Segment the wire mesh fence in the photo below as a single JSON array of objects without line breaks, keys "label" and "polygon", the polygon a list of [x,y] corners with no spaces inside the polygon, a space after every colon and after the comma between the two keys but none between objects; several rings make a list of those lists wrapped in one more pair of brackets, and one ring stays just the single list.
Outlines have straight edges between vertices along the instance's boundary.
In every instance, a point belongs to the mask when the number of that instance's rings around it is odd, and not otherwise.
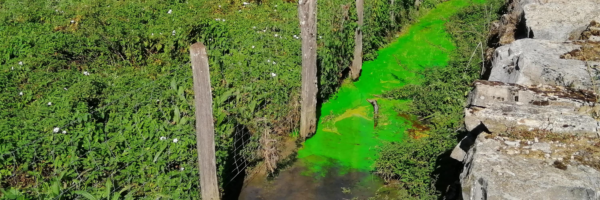
[{"label": "wire mesh fence", "polygon": [[[217,143],[217,161],[220,157],[223,163],[221,184],[225,187],[236,182],[243,181],[248,169],[258,166],[263,167],[268,172],[273,172],[277,167],[281,146],[276,142],[287,136],[297,134],[300,113],[299,87],[290,86],[289,90],[271,86],[279,83],[275,67],[268,67],[277,61],[268,60],[264,68],[242,68],[232,82],[236,82],[235,86],[214,92],[215,133],[218,138],[231,138]],[[212,80],[217,76],[211,76]]]}]

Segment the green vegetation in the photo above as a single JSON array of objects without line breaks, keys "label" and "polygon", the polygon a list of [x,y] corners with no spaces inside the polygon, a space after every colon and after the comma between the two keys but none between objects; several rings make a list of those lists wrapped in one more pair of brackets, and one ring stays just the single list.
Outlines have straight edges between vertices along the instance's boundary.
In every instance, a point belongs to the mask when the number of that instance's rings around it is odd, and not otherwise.
[{"label": "green vegetation", "polygon": [[437,182],[434,172],[439,166],[440,156],[445,152],[452,149],[457,143],[458,131],[463,125],[463,105],[472,82],[480,76],[482,57],[477,55],[470,60],[472,53],[481,50],[475,48],[480,42],[485,45],[488,28],[491,21],[498,18],[503,1],[492,0],[485,4],[477,4],[470,6],[448,19],[445,26],[452,39],[456,49],[450,56],[450,61],[447,67],[439,67],[427,68],[418,74],[424,78],[422,84],[411,84],[394,91],[388,92],[385,96],[392,99],[411,99],[409,109],[402,111],[416,116],[431,128],[426,137],[419,139],[408,138],[401,143],[391,143],[383,147],[375,166],[376,173],[389,180],[396,179],[400,182],[399,187],[406,191],[409,196],[425,199],[430,199],[439,194],[433,186]]},{"label": "green vegetation", "polygon": [[[304,147],[298,151],[298,158],[307,163],[311,171],[320,176],[326,176],[324,168],[337,167],[346,168],[341,171],[352,169],[368,171],[373,169],[373,164],[377,157],[377,150],[385,143],[401,141],[406,129],[411,126],[411,122],[398,114],[395,108],[408,106],[405,101],[385,99],[381,96],[389,91],[407,84],[418,84],[423,77],[417,77],[416,72],[422,70],[426,66],[434,66],[445,65],[448,61],[448,52],[454,49],[450,36],[444,29],[445,19],[472,2],[468,0],[456,0],[438,4],[432,10],[421,8],[421,12],[413,12],[416,16],[411,16],[418,20],[415,24],[405,27],[399,38],[379,51],[377,59],[364,63],[361,77],[357,82],[345,82],[337,93],[327,102],[322,105],[320,119],[316,134],[304,143]],[[379,107],[379,119],[376,125],[373,120],[374,111],[372,106],[366,99],[377,99]]]},{"label": "green vegetation", "polygon": [[[296,2],[278,0],[264,1],[248,1],[250,5],[244,5],[242,0],[221,1],[213,0],[189,1],[174,0],[106,1],[94,0],[66,1],[0,0],[0,55],[0,189],[0,196],[12,197],[73,199],[78,196],[101,198],[157,198],[190,199],[198,196],[192,84],[188,48],[193,42],[203,42],[207,46],[210,59],[213,93],[219,180],[229,180],[229,159],[233,151],[233,132],[241,128],[250,132],[255,144],[262,129],[273,129],[279,135],[287,134],[296,128],[298,107],[292,106],[297,102],[300,84],[300,40],[293,35],[299,35]],[[353,0],[319,1],[319,39],[320,95],[323,99],[334,93],[339,84],[342,70],[351,62],[356,15]],[[415,11],[410,0],[397,1],[393,8],[384,0],[375,0],[365,3],[365,60],[376,58],[376,52],[401,25],[409,22]],[[255,163],[262,158],[246,151],[246,159]],[[432,8],[438,0],[425,0],[422,8]],[[397,13],[397,26],[392,26],[390,11]]]}]

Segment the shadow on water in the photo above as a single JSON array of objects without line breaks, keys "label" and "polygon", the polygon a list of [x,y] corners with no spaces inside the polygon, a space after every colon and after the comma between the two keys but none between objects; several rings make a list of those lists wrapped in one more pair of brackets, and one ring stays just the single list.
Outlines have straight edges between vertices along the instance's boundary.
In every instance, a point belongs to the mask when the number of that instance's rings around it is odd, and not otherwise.
[{"label": "shadow on water", "polygon": [[278,175],[270,180],[265,180],[262,178],[257,178],[249,180],[244,187],[239,197],[240,200],[285,200],[308,199],[350,199],[354,198],[363,199],[370,197],[383,185],[383,181],[369,172],[349,169],[339,166],[323,169],[325,174],[311,174],[308,169],[302,161],[298,161],[284,170],[279,171]]}]

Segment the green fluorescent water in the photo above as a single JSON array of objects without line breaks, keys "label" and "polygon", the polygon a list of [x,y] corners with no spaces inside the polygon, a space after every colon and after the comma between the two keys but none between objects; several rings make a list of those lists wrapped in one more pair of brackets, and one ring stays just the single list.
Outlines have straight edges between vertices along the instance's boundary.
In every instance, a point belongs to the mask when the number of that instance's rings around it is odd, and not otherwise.
[{"label": "green fluorescent water", "polygon": [[[362,75],[358,81],[345,83],[334,97],[322,105],[318,128],[315,135],[306,141],[298,153],[299,160],[310,166],[310,172],[323,176],[324,168],[335,166],[348,169],[363,170],[372,170],[377,154],[377,149],[385,143],[401,141],[404,137],[405,130],[411,126],[410,122],[399,116],[395,110],[406,108],[406,102],[384,99],[379,96],[387,91],[409,84],[418,84],[423,78],[415,74],[426,67],[445,66],[449,58],[449,53],[455,49],[450,36],[445,30],[444,24],[447,19],[462,8],[474,3],[482,3],[486,0],[452,0],[440,4],[419,19],[414,25],[404,30],[398,39],[387,47],[380,50],[377,59],[363,63]],[[374,129],[373,112],[373,106],[365,99],[378,99],[379,113],[378,125]]]}]

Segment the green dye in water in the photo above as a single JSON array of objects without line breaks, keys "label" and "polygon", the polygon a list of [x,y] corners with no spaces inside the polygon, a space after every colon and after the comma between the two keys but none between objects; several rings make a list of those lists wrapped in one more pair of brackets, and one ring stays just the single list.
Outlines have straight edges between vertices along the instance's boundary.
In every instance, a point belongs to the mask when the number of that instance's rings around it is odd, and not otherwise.
[{"label": "green dye in water", "polygon": [[[384,92],[410,84],[417,84],[426,77],[420,77],[415,73],[427,67],[442,67],[447,65],[449,55],[455,48],[450,36],[445,30],[444,24],[448,18],[464,7],[474,3],[484,3],[486,0],[454,0],[439,4],[436,8],[431,10],[403,33],[396,41],[380,51],[377,59],[363,63],[362,75],[358,81],[345,83],[334,97],[322,105],[318,128],[315,135],[306,141],[298,153],[298,157],[301,162],[305,163],[309,170],[302,174],[309,175],[315,175],[324,177],[327,167],[340,167],[347,170],[372,170],[374,162],[377,158],[378,148],[389,142],[399,142],[404,138],[406,129],[411,127],[411,122],[399,116],[395,110],[408,107],[405,101],[391,100],[379,98]],[[379,113],[378,125],[374,129],[373,112],[373,107],[366,99],[378,99]],[[345,170],[339,170],[343,174]]]}]

